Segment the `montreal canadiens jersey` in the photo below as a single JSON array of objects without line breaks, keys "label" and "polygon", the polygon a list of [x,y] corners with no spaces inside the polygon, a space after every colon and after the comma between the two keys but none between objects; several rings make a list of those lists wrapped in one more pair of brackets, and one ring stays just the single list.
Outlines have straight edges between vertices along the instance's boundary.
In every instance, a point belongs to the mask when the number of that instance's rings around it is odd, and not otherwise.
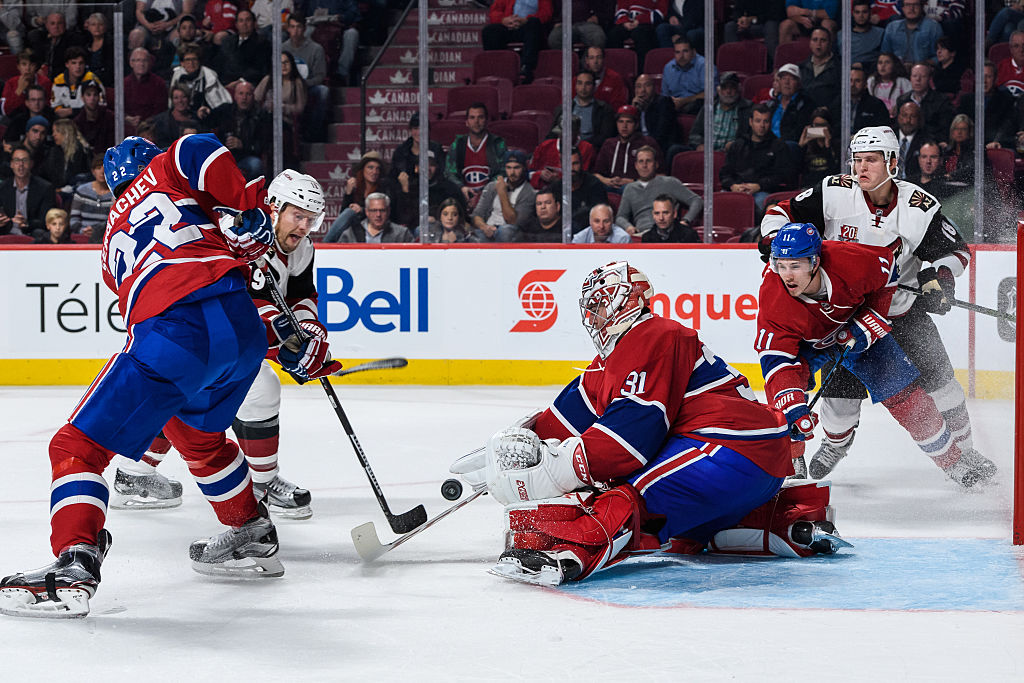
[{"label": "montreal canadiens jersey", "polygon": [[[814,224],[826,239],[889,247],[896,255],[901,275],[901,284],[918,287],[917,275],[924,261],[936,267],[945,266],[956,276],[962,274],[970,259],[969,249],[954,226],[943,216],[937,199],[912,183],[893,179],[895,197],[887,207],[877,207],[871,203],[850,175],[836,175],[825,178],[817,185],[767,211],[761,225],[762,236],[775,233],[788,222],[804,222]],[[917,296],[907,291],[896,291],[890,310],[877,311],[889,317],[905,314]]]},{"label": "montreal canadiens jersey", "polygon": [[[281,251],[279,242],[266,261],[267,265],[287,302],[300,322],[317,319],[317,294],[314,282],[314,246],[312,241],[306,236],[291,253],[286,254]],[[268,358],[276,358],[279,343],[277,337],[269,327],[270,320],[282,313],[274,303],[265,274],[258,268],[253,265],[249,287],[249,291],[261,317],[268,326]]]},{"label": "montreal canadiens jersey", "polygon": [[806,343],[817,349],[827,349],[835,344],[835,335],[853,315],[864,308],[872,308],[877,314],[888,309],[899,277],[892,252],[888,248],[828,241],[822,243],[820,270],[826,296],[822,300],[803,295],[794,297],[789,294],[779,275],[767,268],[759,292],[759,305],[755,343],[766,384],[766,395],[771,402],[781,393],[793,389],[804,390],[808,383],[810,369],[799,357],[802,343]]},{"label": "montreal canadiens jersey", "polygon": [[120,312],[129,326],[160,313],[185,296],[218,280],[235,267],[248,274],[248,266],[233,255],[217,224],[220,206],[240,211],[264,205],[265,198],[260,178],[247,185],[230,152],[211,134],[183,136],[156,158],[132,182],[114,203],[109,213],[102,250],[102,267],[105,284],[118,295]]},{"label": "montreal canadiens jersey", "polygon": [[582,374],[567,385],[549,408],[540,415],[533,429],[542,439],[582,436],[591,475],[595,481],[605,482],[626,477],[642,468],[659,452],[670,434],[683,435],[736,450],[773,476],[782,477],[792,473],[788,427],[783,415],[757,400],[746,379],[703,344],[695,331],[674,321],[656,316],[647,316],[626,333],[604,361],[597,357]]}]

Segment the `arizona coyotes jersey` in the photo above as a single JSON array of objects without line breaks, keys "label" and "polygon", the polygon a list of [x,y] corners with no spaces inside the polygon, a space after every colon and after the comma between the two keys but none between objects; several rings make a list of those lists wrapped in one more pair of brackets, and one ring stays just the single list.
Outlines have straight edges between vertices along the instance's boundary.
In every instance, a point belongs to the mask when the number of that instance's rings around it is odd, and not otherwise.
[{"label": "arizona coyotes jersey", "polygon": [[[290,254],[282,253],[279,242],[266,259],[268,267],[272,274],[287,302],[300,322],[317,319],[317,294],[314,282],[314,246],[310,238],[306,236]],[[268,358],[276,358],[278,342],[277,337],[269,327],[269,321],[281,313],[274,303],[270,290],[271,286],[262,270],[253,265],[249,288],[250,293],[261,317],[268,326],[268,342],[271,348],[268,352]]]},{"label": "arizona coyotes jersey", "polygon": [[[834,175],[823,179],[820,184],[805,190],[793,199],[784,201],[767,211],[761,225],[762,235],[771,235],[789,222],[813,223],[826,239],[889,247],[896,256],[901,275],[900,284],[917,287],[917,275],[924,261],[936,267],[945,266],[956,276],[962,274],[970,259],[969,249],[954,226],[943,216],[937,199],[912,183],[894,179],[894,197],[887,207],[874,206],[850,175]],[[890,317],[902,315],[910,308],[916,296],[906,291],[896,291],[890,310],[877,311]]]},{"label": "arizona coyotes jersey", "polygon": [[568,384],[549,408],[540,415],[533,429],[542,438],[566,438],[582,435],[590,472],[595,481],[606,482],[632,474],[647,464],[660,451],[670,433],[687,436],[738,451],[771,475],[781,477],[792,473],[787,424],[782,414],[757,401],[745,377],[723,361],[702,343],[695,331],[667,318],[647,315],[622,337],[607,359],[595,358],[582,375]]},{"label": "arizona coyotes jersey", "polygon": [[129,326],[160,313],[185,296],[218,280],[235,267],[248,274],[248,265],[233,255],[217,224],[219,206],[241,211],[264,205],[264,196],[259,179],[247,185],[228,149],[210,134],[184,136],[155,158],[120,195],[109,212],[102,250],[103,281],[118,295],[120,312]]},{"label": "arizona coyotes jersey", "polygon": [[767,268],[759,292],[759,305],[755,343],[766,384],[766,394],[771,402],[781,393],[794,389],[805,390],[809,377],[808,365],[799,358],[802,343],[806,343],[817,349],[827,349],[835,344],[835,335],[853,315],[866,307],[880,313],[888,309],[899,277],[898,269],[893,266],[894,256],[888,248],[828,241],[822,243],[820,269],[825,296],[819,299],[802,294],[796,297],[790,295],[779,275]]}]

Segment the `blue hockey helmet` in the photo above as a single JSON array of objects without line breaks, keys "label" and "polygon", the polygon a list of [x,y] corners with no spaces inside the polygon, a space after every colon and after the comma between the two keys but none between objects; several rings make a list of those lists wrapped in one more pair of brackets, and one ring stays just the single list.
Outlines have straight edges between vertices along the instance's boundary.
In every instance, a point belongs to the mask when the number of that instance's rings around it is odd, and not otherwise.
[{"label": "blue hockey helmet", "polygon": [[135,179],[162,150],[151,142],[143,138],[135,136],[129,136],[116,146],[108,148],[104,156],[104,176],[109,188],[113,193],[118,186]]},{"label": "blue hockey helmet", "polygon": [[812,223],[787,223],[777,233],[771,243],[771,256],[772,260],[781,259],[796,259],[810,257],[815,263],[822,252],[822,241],[820,233]]}]

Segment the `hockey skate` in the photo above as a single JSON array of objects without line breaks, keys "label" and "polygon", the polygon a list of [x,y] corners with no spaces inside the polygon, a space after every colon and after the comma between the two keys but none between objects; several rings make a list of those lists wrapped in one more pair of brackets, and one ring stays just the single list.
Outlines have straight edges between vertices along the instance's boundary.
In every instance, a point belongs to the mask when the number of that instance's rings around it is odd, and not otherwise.
[{"label": "hockey skate", "polygon": [[576,556],[569,552],[548,551],[514,548],[510,548],[501,554],[496,565],[488,570],[490,574],[520,582],[551,587],[573,580],[581,574],[582,568]]},{"label": "hockey skate", "polygon": [[80,618],[89,614],[89,600],[96,592],[100,578],[100,566],[111,543],[111,535],[104,528],[99,534],[97,545],[77,544],[64,549],[53,564],[34,570],[5,577],[0,583],[0,614],[25,617],[54,618]]},{"label": "hockey skate", "polygon": [[158,472],[147,474],[134,474],[118,468],[116,472],[110,506],[114,509],[160,509],[180,506],[182,501],[182,485],[177,481],[168,478]]},{"label": "hockey skate", "polygon": [[818,521],[801,521],[793,523],[789,530],[790,539],[795,543],[808,548],[819,554],[828,555],[835,554],[840,548],[853,547],[853,545],[840,537],[834,525],[830,521],[822,520]]},{"label": "hockey skate", "polygon": [[811,479],[819,480],[829,475],[843,458],[847,456],[854,439],[855,433],[845,445],[839,446],[824,437],[817,451],[810,461],[808,472]]},{"label": "hockey skate", "polygon": [[293,484],[279,475],[275,475],[274,479],[266,483],[253,482],[254,494],[258,500],[266,500],[270,512],[283,518],[303,520],[308,519],[312,516],[310,492]]},{"label": "hockey skate", "polygon": [[279,548],[277,534],[264,505],[260,502],[258,506],[259,514],[239,527],[229,529],[216,536],[196,541],[190,546],[189,551],[193,569],[200,574],[246,578],[262,578],[279,577],[284,574],[284,567],[276,556]]},{"label": "hockey skate", "polygon": [[956,463],[944,470],[948,477],[965,488],[969,488],[992,478],[998,470],[997,466],[990,460],[975,450],[970,449],[964,451]]},{"label": "hockey skate", "polygon": [[808,475],[807,465],[803,454],[793,458],[792,462],[795,472],[794,474],[787,477],[787,480],[806,479]]}]

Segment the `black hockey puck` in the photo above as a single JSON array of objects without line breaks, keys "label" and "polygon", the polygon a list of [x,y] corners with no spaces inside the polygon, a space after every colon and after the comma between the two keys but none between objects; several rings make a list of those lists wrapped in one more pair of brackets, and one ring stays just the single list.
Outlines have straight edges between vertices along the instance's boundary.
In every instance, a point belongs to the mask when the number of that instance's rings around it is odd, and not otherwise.
[{"label": "black hockey puck", "polygon": [[441,494],[446,500],[453,501],[458,500],[461,496],[463,492],[463,487],[460,481],[457,479],[452,478],[444,481],[441,487]]}]

